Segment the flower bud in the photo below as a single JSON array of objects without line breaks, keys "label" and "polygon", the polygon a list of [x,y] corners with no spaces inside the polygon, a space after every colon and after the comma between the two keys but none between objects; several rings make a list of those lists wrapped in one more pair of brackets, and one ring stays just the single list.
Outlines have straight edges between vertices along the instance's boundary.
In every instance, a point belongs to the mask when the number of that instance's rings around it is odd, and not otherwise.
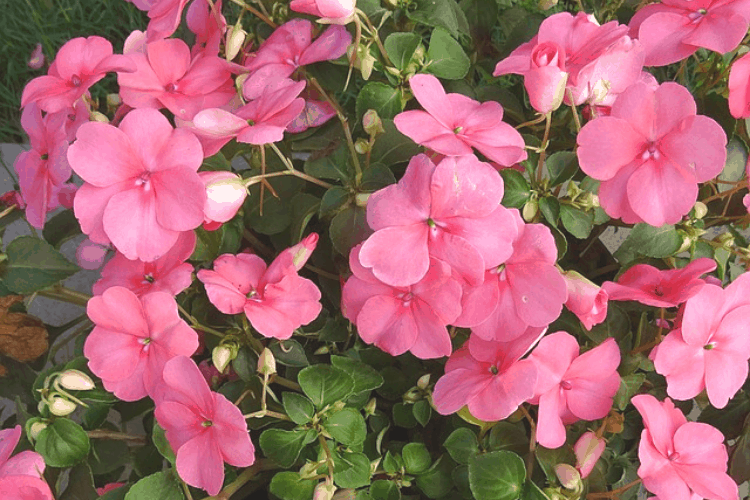
[{"label": "flower bud", "polygon": [[335,485],[326,483],[327,482],[320,482],[315,488],[313,496],[313,500],[332,500],[336,489]]},{"label": "flower bud", "polygon": [[694,206],[694,210],[695,218],[697,219],[701,219],[708,213],[708,209],[706,205],[699,201],[697,202],[696,202]]},{"label": "flower bud", "polygon": [[109,123],[109,120],[107,116],[100,112],[96,111],[92,111],[90,114],[90,120],[95,122],[108,123]]},{"label": "flower bud", "polygon": [[374,137],[385,132],[383,127],[382,122],[376,110],[372,109],[368,109],[363,116],[363,127],[365,131],[370,137]]},{"label": "flower bud", "polygon": [[574,445],[573,449],[576,456],[576,467],[580,473],[581,478],[586,478],[592,471],[596,463],[601,456],[606,446],[605,440],[599,437],[593,432],[590,431],[583,434]]},{"label": "flower bud", "polygon": [[232,61],[240,51],[245,41],[247,34],[242,28],[239,22],[236,25],[228,27],[226,38],[225,57],[227,61]]},{"label": "flower bud", "polygon": [[335,493],[332,500],[355,500],[356,496],[356,491],[352,489],[343,489]]},{"label": "flower bud", "polygon": [[522,214],[523,218],[526,222],[531,222],[537,214],[538,210],[538,203],[535,199],[531,199],[525,204],[522,210]]},{"label": "flower bud", "polygon": [[377,402],[376,398],[371,398],[365,406],[364,409],[365,415],[368,416],[375,414]]},{"label": "flower bud", "polygon": [[247,195],[247,191],[243,180],[239,175],[226,171],[210,171],[206,172],[199,172],[199,176],[206,188],[207,197],[204,207],[204,218],[206,222],[219,222],[223,223],[229,221],[236,215],[243,203]]},{"label": "flower bud", "polygon": [[111,93],[106,96],[106,104],[109,109],[114,109],[118,107],[122,104],[122,99],[120,95],[116,93]]},{"label": "flower bud", "polygon": [[304,266],[317,245],[319,238],[318,233],[312,233],[297,244],[284,250],[282,253],[287,252],[291,254],[294,266],[297,271],[301,270]]},{"label": "flower bud", "polygon": [[39,417],[30,419],[26,423],[25,428],[28,438],[33,441],[37,439],[39,435],[43,430],[47,428],[48,424],[41,420]]},{"label": "flower bud", "polygon": [[593,326],[604,321],[607,315],[608,307],[608,295],[606,291],[575,271],[568,271],[562,274],[565,280],[568,293],[568,298],[565,304],[567,308],[577,316],[585,328],[590,331]]},{"label": "flower bud", "polygon": [[79,370],[69,369],[61,373],[58,378],[59,384],[64,388],[70,390],[90,390],[94,388],[95,384],[89,376]]},{"label": "flower bud", "polygon": [[73,412],[77,408],[76,404],[60,396],[55,395],[50,398],[47,402],[50,411],[53,415],[63,417],[61,416],[66,416]]},{"label": "flower bud", "polygon": [[369,143],[368,141],[362,138],[358,138],[355,142],[354,146],[355,150],[358,154],[366,154],[370,148]]},{"label": "flower bud", "polygon": [[560,483],[565,489],[577,491],[582,491],[583,486],[580,473],[573,467],[567,464],[559,464],[554,467],[555,473]]},{"label": "flower bud", "polygon": [[76,251],[76,260],[79,267],[89,270],[95,270],[101,268],[108,251],[108,247],[93,242],[87,237],[78,247]]},{"label": "flower bud", "polygon": [[430,381],[431,375],[429,374],[425,374],[418,379],[417,383],[417,387],[420,389],[424,391],[428,386]]},{"label": "flower bud", "polygon": [[322,355],[329,354],[330,350],[330,348],[326,345],[319,347],[318,349],[314,351],[314,355]]},{"label": "flower bud", "polygon": [[260,355],[258,361],[258,366],[257,370],[260,374],[267,375],[271,375],[276,373],[276,363],[275,358],[272,352],[268,348],[264,348],[263,352]]},{"label": "flower bud", "polygon": [[229,364],[236,356],[237,350],[227,345],[223,344],[214,348],[212,352],[212,362],[214,366],[219,372],[221,374],[223,374]]},{"label": "flower bud", "polygon": [[531,69],[524,75],[524,86],[529,96],[530,102],[533,108],[540,113],[547,114],[559,108],[563,101],[569,73],[563,70],[564,62],[564,49],[553,42],[544,42],[537,45],[531,53]]},{"label": "flower bud", "polygon": [[682,238],[682,243],[678,250],[674,253],[677,254],[687,251],[691,247],[693,243],[693,239],[685,231],[679,230],[677,232]]},{"label": "flower bud", "polygon": [[41,43],[37,43],[35,49],[33,50],[27,63],[28,67],[32,69],[40,69],[44,65],[45,59]]},{"label": "flower bud", "polygon": [[357,193],[355,196],[355,202],[356,206],[363,208],[367,206],[367,202],[372,193]]}]

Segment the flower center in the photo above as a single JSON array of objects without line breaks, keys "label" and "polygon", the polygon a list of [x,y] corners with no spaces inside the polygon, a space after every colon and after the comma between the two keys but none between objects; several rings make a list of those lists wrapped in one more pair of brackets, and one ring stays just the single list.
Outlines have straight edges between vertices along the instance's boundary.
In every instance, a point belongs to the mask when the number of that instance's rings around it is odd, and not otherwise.
[{"label": "flower center", "polygon": [[659,160],[661,156],[661,154],[657,147],[655,143],[650,143],[646,150],[642,154],[642,160],[646,161],[650,159]]},{"label": "flower center", "polygon": [[458,126],[453,131],[454,134],[458,134],[462,132],[464,127]]},{"label": "flower center", "polygon": [[670,461],[674,461],[679,460],[680,456],[679,452],[673,451],[669,453],[668,458]]},{"label": "flower center", "polygon": [[71,78],[71,82],[75,87],[79,87],[82,83],[82,82],[81,78],[77,75],[73,75]]},{"label": "flower center", "polygon": [[402,306],[405,307],[409,307],[414,297],[413,293],[409,292],[402,292],[404,293],[397,294],[396,297],[397,298],[402,301]]},{"label": "flower center", "polygon": [[691,20],[691,22],[694,24],[698,23],[707,13],[706,9],[697,9],[699,10],[689,13],[687,17]]},{"label": "flower center", "polygon": [[664,296],[664,292],[663,288],[661,284],[660,284],[656,286],[654,290],[654,294],[659,297],[663,297]]},{"label": "flower center", "polygon": [[144,191],[151,191],[151,184],[150,180],[151,174],[150,172],[143,172],[135,181],[135,187],[142,187]]},{"label": "flower center", "polygon": [[499,371],[497,367],[498,366],[492,365],[489,370],[493,375],[497,375],[499,372]]},{"label": "flower center", "polygon": [[154,283],[155,279],[152,273],[148,273],[144,275],[143,280],[144,278],[144,283]]},{"label": "flower center", "polygon": [[711,350],[715,348],[716,346],[716,342],[711,342],[703,346],[703,348],[706,350]]},{"label": "flower center", "polygon": [[430,218],[428,218],[426,222],[427,222],[427,225],[431,228],[435,228],[436,226],[436,224],[434,220]]},{"label": "flower center", "polygon": [[569,381],[565,380],[560,381],[560,385],[563,390],[570,390],[572,389],[572,385]]},{"label": "flower center", "polygon": [[173,83],[168,83],[165,87],[165,91],[168,92],[174,92],[177,90],[177,86]]},{"label": "flower center", "polygon": [[247,121],[247,122],[249,126],[253,126],[257,123],[254,120],[250,119],[248,120]]},{"label": "flower center", "polygon": [[212,421],[208,420],[206,420],[201,423],[202,427],[207,428],[213,426]]},{"label": "flower center", "polygon": [[42,154],[40,157],[41,160],[47,160],[49,157],[49,155],[45,153],[46,154]]},{"label": "flower center", "polygon": [[261,298],[258,293],[256,289],[251,289],[249,293],[246,295],[247,299],[257,302],[261,302]]}]

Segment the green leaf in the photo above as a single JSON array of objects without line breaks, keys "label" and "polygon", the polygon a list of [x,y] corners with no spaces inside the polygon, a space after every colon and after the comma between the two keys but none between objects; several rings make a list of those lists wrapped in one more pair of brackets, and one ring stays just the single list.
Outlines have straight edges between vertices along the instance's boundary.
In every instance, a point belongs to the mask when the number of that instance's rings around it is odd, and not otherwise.
[{"label": "green leaf", "polygon": [[35,447],[35,451],[43,456],[46,464],[53,467],[70,467],[81,461],[88,455],[90,444],[88,436],[81,426],[66,418],[57,418],[39,434]]},{"label": "green leaf", "polygon": [[302,395],[292,392],[284,392],[282,395],[282,404],[287,415],[298,425],[303,425],[311,421],[315,413],[314,407],[311,401]]},{"label": "green leaf", "polygon": [[304,349],[299,342],[293,339],[289,339],[273,343],[269,347],[277,362],[285,366],[296,367],[304,367],[309,366],[309,362],[306,356]]},{"label": "green leaf", "polygon": [[421,426],[424,427],[428,424],[432,414],[432,410],[430,404],[425,398],[416,402],[413,406],[413,413],[414,417]]},{"label": "green leaf", "polygon": [[547,158],[545,163],[550,177],[551,186],[556,186],[565,182],[573,177],[578,170],[578,165],[577,156],[574,152],[563,151],[554,153]]},{"label": "green leaf", "polygon": [[334,481],[336,485],[342,488],[357,488],[369,485],[371,476],[370,461],[363,453],[344,452],[339,455],[334,455]]},{"label": "green leaf", "polygon": [[91,470],[86,463],[78,465],[71,469],[68,482],[68,485],[63,494],[59,496],[59,500],[94,500],[99,497],[96,491]]},{"label": "green leaf", "polygon": [[516,500],[521,494],[524,488],[526,469],[522,458],[514,453],[506,451],[499,451],[472,456],[469,461],[469,475],[471,489],[475,497],[485,500]]},{"label": "green leaf", "polygon": [[721,409],[717,409],[712,406],[706,407],[700,414],[698,418],[698,422],[708,423],[722,432],[727,439],[733,439],[740,435],[743,431],[743,424],[750,414],[750,398],[745,391],[740,391],[730,400],[725,408]]},{"label": "green leaf", "polygon": [[361,89],[356,101],[356,111],[357,121],[361,118],[368,109],[374,109],[382,119],[392,119],[403,110],[402,94],[399,90],[381,82],[369,82]]},{"label": "green leaf", "polygon": [[562,223],[565,228],[570,234],[579,239],[583,239],[588,238],[593,228],[593,213],[581,210],[568,205],[561,205],[560,210],[560,215]]},{"label": "green leaf", "polygon": [[479,453],[477,438],[476,434],[469,428],[462,427],[457,429],[450,434],[443,444],[453,460],[460,464],[468,464],[471,457]]},{"label": "green leaf", "polygon": [[348,337],[348,331],[349,321],[340,316],[335,318],[328,318],[323,327],[318,334],[318,340],[322,342],[344,342]]},{"label": "green leaf", "polygon": [[290,205],[287,200],[278,199],[274,197],[266,190],[261,214],[260,196],[258,194],[257,201],[245,215],[245,224],[253,231],[266,235],[272,235],[281,233],[291,224],[292,218]]},{"label": "green leaf", "polygon": [[218,257],[221,244],[221,229],[213,231],[207,231],[201,227],[195,229],[196,235],[196,246],[189,260],[211,261]]},{"label": "green leaf", "polygon": [[454,80],[458,80],[465,77],[470,67],[470,60],[459,43],[452,37],[448,31],[439,27],[434,29],[430,39],[429,48],[427,54],[428,61],[425,68],[426,71],[440,78]]},{"label": "green leaf", "polygon": [[366,212],[364,208],[353,206],[349,206],[340,212],[332,219],[329,230],[330,237],[335,250],[341,254],[347,256],[352,248],[366,239],[372,232],[366,220]]},{"label": "green leaf", "polygon": [[398,131],[392,120],[386,120],[381,117],[383,126],[385,132],[378,137],[371,151],[371,163],[378,163],[390,166],[399,163],[408,161],[415,155],[421,152],[421,147],[409,138]]},{"label": "green leaf", "polygon": [[538,203],[540,211],[550,225],[557,226],[561,208],[559,201],[555,197],[547,196],[548,197],[541,198]]},{"label": "green leaf", "polygon": [[413,413],[412,405],[408,405],[404,403],[396,403],[393,407],[393,420],[395,425],[409,429],[416,427],[418,423]]},{"label": "green leaf", "polygon": [[377,163],[379,164],[371,164],[370,167],[364,170],[359,187],[360,190],[368,192],[373,192],[397,182],[393,173],[387,166]]},{"label": "green leaf", "polygon": [[470,26],[473,39],[489,37],[493,27],[497,21],[499,8],[497,0],[462,0],[459,4],[465,15]]},{"label": "green leaf", "polygon": [[72,210],[66,210],[54,216],[46,223],[42,233],[44,239],[50,244],[57,249],[67,240],[81,233],[81,229],[77,219]]},{"label": "green leaf", "polygon": [[260,446],[265,456],[272,460],[283,468],[290,468],[296,461],[303,448],[316,439],[316,433],[313,429],[305,430],[294,430],[290,431],[273,428],[264,431],[261,435],[259,441]]},{"label": "green leaf", "polygon": [[445,456],[442,456],[425,472],[417,476],[416,484],[428,498],[435,499],[445,497],[452,489],[453,485],[452,472],[455,467],[455,463]]},{"label": "green leaf", "polygon": [[642,373],[635,373],[621,377],[620,388],[619,389],[614,398],[614,404],[620,411],[624,411],[630,402],[631,398],[636,395],[646,379],[646,375]]},{"label": "green leaf", "polygon": [[340,209],[346,206],[351,200],[351,195],[348,189],[338,186],[334,186],[325,192],[320,202],[319,213],[319,217],[325,217],[329,215],[334,214]]},{"label": "green leaf", "polygon": [[322,408],[329,404],[342,400],[349,396],[353,391],[355,383],[352,377],[344,371],[335,367],[321,364],[308,367],[302,370],[298,375],[298,381],[304,393],[310,398],[317,408]]},{"label": "green leaf", "polygon": [[505,207],[512,208],[522,208],[529,199],[531,194],[529,184],[520,172],[512,169],[503,169],[500,172],[504,182],[504,195],[502,203]]},{"label": "green leaf", "polygon": [[416,10],[407,9],[406,12],[407,17],[416,22],[435,27],[441,27],[446,29],[452,36],[456,37],[461,33],[468,34],[469,29],[468,22],[465,15],[456,2],[452,0],[415,0]]},{"label": "green leaf", "polygon": [[331,356],[331,362],[333,366],[344,371],[351,376],[354,381],[353,393],[357,393],[365,391],[370,391],[378,388],[382,386],[384,382],[382,375],[368,365],[355,359],[343,356]]},{"label": "green leaf", "polygon": [[414,53],[423,39],[417,34],[408,32],[394,32],[387,37],[384,43],[385,50],[395,67],[401,70],[405,69],[410,62]]},{"label": "green leaf", "polygon": [[739,485],[750,480],[750,428],[740,436],[735,445],[729,462],[728,473]]},{"label": "green leaf", "polygon": [[[745,173],[748,159],[748,153],[745,145],[742,140],[735,136],[730,139],[727,145],[727,156],[725,166],[720,174],[717,179],[728,182],[735,182],[741,179]],[[730,189],[734,186],[721,182],[718,186],[719,191],[725,191]]]},{"label": "green leaf", "polygon": [[232,170],[230,162],[226,158],[220,151],[214,155],[204,159],[201,167],[201,171],[230,171]]},{"label": "green leaf", "polygon": [[521,500],[550,500],[548,496],[533,482],[528,479],[525,484],[523,492],[521,496]]},{"label": "green leaf", "polygon": [[7,261],[4,274],[2,278],[5,285],[10,291],[23,295],[28,295],[52,285],[72,275],[79,270],[78,266],[70,262],[50,244],[38,238],[31,236],[21,236],[12,241],[6,249]]},{"label": "green leaf", "polygon": [[312,480],[305,480],[301,479],[299,474],[295,472],[280,472],[273,477],[270,484],[270,492],[282,500],[311,500],[313,496],[314,490],[317,482]]},{"label": "green leaf", "polygon": [[370,487],[369,493],[373,500],[401,500],[401,493],[399,488],[394,482],[386,480],[375,480]]},{"label": "green leaf", "polygon": [[232,362],[232,368],[242,381],[249,382],[257,378],[258,355],[248,347],[243,347],[238,350],[237,357]]},{"label": "green leaf", "polygon": [[432,463],[432,458],[426,446],[422,443],[408,443],[403,448],[401,453],[406,471],[410,474],[419,474],[424,472],[429,468]]},{"label": "green leaf", "polygon": [[353,171],[349,164],[349,152],[345,143],[341,143],[330,155],[320,158],[307,160],[304,165],[304,170],[307,174],[319,179],[326,179],[337,180],[347,182],[353,175]]},{"label": "green leaf", "polygon": [[321,199],[307,193],[298,193],[290,200],[291,212],[291,236],[292,242],[298,242],[303,238],[306,229],[312,217],[317,214],[321,203]]},{"label": "green leaf", "polygon": [[490,451],[510,451],[520,454],[528,451],[529,446],[529,438],[526,433],[525,429],[521,426],[506,421],[502,421],[495,424],[490,431],[488,447]]},{"label": "green leaf", "polygon": [[124,485],[114,489],[97,498],[99,500],[124,500],[131,487],[130,485]]},{"label": "green leaf", "polygon": [[166,438],[165,431],[156,421],[154,423],[152,434],[152,440],[159,453],[165,458],[174,466],[176,462],[176,456],[171,446]]},{"label": "green leaf", "polygon": [[152,500],[156,499],[163,500],[183,500],[184,496],[179,478],[174,470],[169,470],[156,473],[142,479],[132,486],[125,497],[125,500]]},{"label": "green leaf", "polygon": [[338,442],[347,446],[352,446],[357,445],[363,442],[367,435],[367,429],[365,421],[359,411],[352,408],[345,407],[339,411],[329,415],[323,422],[323,426],[331,437]]},{"label": "green leaf", "polygon": [[674,225],[667,225],[657,228],[644,223],[635,225],[632,231],[615,255],[620,260],[617,254],[624,250],[629,250],[648,257],[657,258],[662,258],[670,256],[677,252],[682,244],[683,238],[675,229]]},{"label": "green leaf", "polygon": [[91,442],[91,452],[88,458],[88,462],[91,468],[93,474],[100,475],[109,473],[126,464],[131,461],[130,452],[127,443],[123,441],[102,439],[96,439]]}]

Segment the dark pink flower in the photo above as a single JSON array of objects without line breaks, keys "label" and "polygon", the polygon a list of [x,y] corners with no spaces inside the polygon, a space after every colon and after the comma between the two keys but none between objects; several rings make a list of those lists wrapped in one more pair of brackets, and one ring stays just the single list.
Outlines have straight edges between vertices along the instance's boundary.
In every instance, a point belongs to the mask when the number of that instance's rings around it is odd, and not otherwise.
[{"label": "dark pink flower", "polygon": [[742,275],[725,289],[715,285],[706,285],[687,301],[681,328],[673,331],[663,340],[653,358],[656,371],[667,378],[667,393],[672,397],[679,400],[691,399],[706,389],[710,403],[717,408],[724,408],[728,402],[739,390],[747,379],[750,354],[750,325],[747,320],[750,310],[750,276]]},{"label": "dark pink flower", "polygon": [[633,266],[620,276],[617,282],[605,282],[602,286],[609,296],[610,300],[620,301],[625,300],[634,300],[655,307],[674,307],[686,301],[697,293],[706,283],[700,278],[703,274],[713,271],[716,267],[716,262],[708,258],[699,258],[680,269],[660,270],[650,265],[640,264]]},{"label": "dark pink flower", "polygon": [[612,406],[613,398],[620,386],[620,377],[617,371],[620,361],[620,352],[617,343],[611,338],[594,348],[579,356],[579,345],[575,338],[566,332],[556,332],[543,338],[528,358],[536,364],[538,372],[534,398],[530,402],[539,404],[537,431],[537,442],[548,448],[558,448],[566,442],[565,425],[581,420],[597,420],[607,415]]},{"label": "dark pink flower", "polygon": [[95,326],[84,344],[84,354],[89,360],[88,365],[92,372],[101,378],[106,389],[125,401],[135,401],[148,395],[154,398],[161,392],[162,374],[165,363],[176,356],[191,356],[198,347],[198,335],[179,316],[176,300],[169,294],[164,292],[150,293],[140,298],[126,288],[115,286],[90,299],[87,305],[87,314]]},{"label": "dark pink flower", "polygon": [[611,217],[620,218],[627,224],[645,222],[656,227],[679,222],[682,216],[688,213],[697,200],[698,184],[712,179],[722,171],[726,158],[726,135],[720,125],[710,118],[696,115],[695,101],[687,89],[673,82],[666,82],[653,91],[644,83],[639,82],[633,85],[620,95],[613,105],[611,115],[598,118],[587,123],[578,135],[578,156],[581,168],[587,174],[600,181],[599,197],[602,207]]},{"label": "dark pink flower", "polygon": [[362,267],[359,261],[360,244],[352,249],[349,260],[353,274],[344,285],[342,293],[342,309],[344,316],[356,325],[360,337],[367,343],[375,345],[392,355],[397,356],[407,351],[422,359],[437,358],[450,355],[452,350],[451,339],[445,325],[451,324],[461,312],[461,285],[451,277],[451,268],[445,263],[433,258],[425,276],[414,285],[399,287],[390,286],[377,279],[370,269]]},{"label": "dark pink flower", "polygon": [[726,474],[728,457],[722,433],[706,423],[688,422],[680,410],[676,408],[668,397],[663,403],[650,395],[643,394],[632,397],[632,402],[643,418],[644,424],[638,454],[641,463],[637,473],[647,490],[663,499],[676,500],[693,500],[693,495],[712,500],[735,500],[739,498],[737,484]]},{"label": "dark pink flower", "polygon": [[539,340],[543,336],[545,328],[529,328],[524,334],[510,342],[489,342],[472,335],[464,346],[452,354],[445,366],[445,375],[438,380],[433,393],[433,402],[438,413],[446,415],[456,412],[466,405],[473,416],[483,421],[495,421],[507,418],[524,402],[532,398],[537,378],[537,368],[531,360],[520,360]]},{"label": "dark pink flower", "polygon": [[738,119],[750,117],[750,53],[743,56],[732,63],[728,81],[728,88],[729,92],[728,101],[730,111],[733,117]]},{"label": "dark pink flower", "polygon": [[313,282],[298,275],[292,255],[287,252],[282,252],[269,267],[258,255],[242,253],[238,255],[225,254],[217,258],[214,262],[213,270],[200,270],[197,274],[198,279],[204,283],[209,300],[220,311],[226,314],[236,314],[244,312],[253,327],[263,336],[284,339],[290,338],[294,330],[313,321],[321,311],[320,292]]},{"label": "dark pink flower", "polygon": [[221,14],[222,4],[222,0],[217,0],[213,2],[213,10],[208,0],[194,0],[190,5],[187,12],[186,19],[188,28],[196,35],[194,45],[191,51],[194,57],[199,52],[204,52],[208,55],[218,56],[221,41],[227,29],[226,18]]},{"label": "dark pink flower", "polygon": [[662,2],[644,6],[634,15],[630,22],[630,35],[638,38],[646,51],[645,65],[650,66],[663,66],[685,59],[702,47],[723,54],[733,50],[738,46],[746,34],[750,25],[750,2],[742,0],[667,0]]},{"label": "dark pink flower", "polygon": [[197,173],[203,159],[202,149],[196,136],[184,129],[173,129],[166,117],[154,109],[138,109],[130,112],[121,122],[119,128],[104,123],[90,122],[81,126],[77,134],[77,141],[69,148],[68,159],[74,171],[86,182],[76,194],[74,209],[83,231],[96,243],[107,244],[111,241],[116,248],[128,258],[153,261],[164,255],[176,242],[181,232],[192,230],[203,222],[203,209],[206,197],[205,188]]},{"label": "dark pink flower", "polygon": [[416,142],[439,153],[450,156],[472,155],[472,147],[476,149],[490,160],[507,167],[526,159],[525,145],[522,137],[514,128],[502,121],[503,109],[499,103],[492,101],[480,103],[460,94],[446,94],[438,79],[432,75],[416,74],[409,81],[412,92],[425,111],[415,110],[402,112],[393,119],[398,130]]},{"label": "dark pink flower", "polygon": [[197,112],[203,109],[223,106],[232,99],[236,93],[227,62],[215,55],[200,52],[191,58],[189,47],[180,39],[165,39],[146,44],[144,52],[132,52],[125,55],[135,64],[136,72],[118,72],[118,79],[120,94],[124,103],[134,108],[149,108],[160,109],[165,107],[181,119],[191,120]]},{"label": "dark pink flower", "polygon": [[512,240],[518,231],[509,211],[500,205],[503,194],[503,180],[495,169],[472,156],[444,158],[436,167],[426,155],[419,155],[412,158],[403,177],[397,184],[389,186],[371,195],[367,204],[367,222],[375,232],[364,243],[360,252],[360,263],[371,270],[378,279],[392,286],[407,286],[419,282],[426,274],[432,257],[445,261],[459,275],[473,285],[482,283],[485,269],[498,266],[512,254]]},{"label": "dark pink flower", "polygon": [[465,290],[464,303],[474,302],[473,308],[481,307],[492,311],[484,322],[477,324],[469,324],[460,320],[456,323],[462,326],[470,326],[474,334],[485,340],[509,341],[524,333],[529,326],[538,327],[545,327],[559,317],[567,297],[567,287],[561,273],[555,265],[557,258],[557,249],[551,230],[542,224],[525,224],[516,210],[510,210],[517,228],[517,236],[513,242],[513,253],[504,263],[499,266],[488,269],[485,274],[484,283],[473,289],[469,288]]},{"label": "dark pink flower", "polygon": [[526,87],[530,96],[543,95],[547,92],[553,95],[562,76],[556,71],[564,71],[568,74],[564,103],[579,105],[586,103],[600,105],[611,105],[615,98],[639,78],[643,66],[644,52],[639,42],[627,36],[628,27],[613,21],[600,26],[593,16],[580,12],[575,16],[566,12],[551,15],[540,24],[538,35],[512,52],[508,57],[497,64],[493,76],[499,76],[511,73],[524,75]]},{"label": "dark pink flower", "polygon": [[168,361],[164,368],[163,375],[165,388],[163,399],[157,402],[155,416],[160,425],[165,429],[167,439],[176,454],[176,468],[181,478],[188,484],[205,490],[211,495],[219,494],[224,480],[224,462],[236,467],[248,467],[254,463],[255,454],[244,417],[239,409],[222,395],[211,391],[199,369],[191,359],[181,356]]},{"label": "dark pink flower", "polygon": [[111,43],[105,39],[97,36],[92,36],[87,38],[75,38],[65,43],[60,49],[46,76],[37,77],[27,84],[23,91],[21,102],[22,108],[35,101],[43,111],[53,113],[72,106],[80,98],[85,94],[90,87],[110,72],[118,71],[122,72],[135,70],[134,64],[123,55],[114,55]]},{"label": "dark pink flower", "polygon": [[346,24],[352,21],[356,4],[356,0],[292,0],[289,6],[292,11],[299,12],[319,17],[318,23]]},{"label": "dark pink flower", "polygon": [[567,287],[568,293],[568,299],[565,303],[566,307],[577,316],[585,328],[589,331],[595,325],[605,321],[607,314],[609,297],[606,290],[596,285],[575,271],[568,271],[563,274]]},{"label": "dark pink flower", "polygon": [[150,262],[127,259],[123,254],[118,252],[102,269],[101,277],[92,287],[94,295],[100,295],[109,288],[115,286],[121,286],[127,288],[139,297],[151,292],[161,291],[175,296],[189,287],[192,281],[193,266],[185,261],[193,254],[196,243],[196,236],[194,231],[187,231],[180,234],[174,246],[165,254],[157,260]]}]

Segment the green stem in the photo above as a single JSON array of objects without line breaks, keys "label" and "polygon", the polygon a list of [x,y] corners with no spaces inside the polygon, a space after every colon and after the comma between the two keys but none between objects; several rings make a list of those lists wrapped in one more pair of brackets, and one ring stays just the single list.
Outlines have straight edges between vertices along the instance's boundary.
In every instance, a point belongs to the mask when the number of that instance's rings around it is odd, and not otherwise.
[{"label": "green stem", "polygon": [[103,439],[125,441],[138,445],[143,445],[147,444],[146,436],[136,436],[124,433],[106,430],[92,430],[87,432],[88,437],[92,439]]},{"label": "green stem", "polygon": [[187,318],[190,323],[192,328],[214,335],[220,338],[224,338],[224,334],[212,328],[204,326],[199,323],[196,318],[189,313],[178,303],[177,305],[180,312]]},{"label": "green stem", "polygon": [[[284,164],[287,167],[289,174],[296,176],[307,181],[321,186],[327,189],[333,187],[333,185],[306,174],[295,169],[291,162],[278,148],[274,143],[269,143],[270,146],[279,158]],[[268,176],[271,174],[265,174]]]},{"label": "green stem", "polygon": [[37,295],[53,299],[78,305],[85,307],[91,297],[90,295],[72,290],[60,285],[56,285],[47,289],[38,291]]}]

